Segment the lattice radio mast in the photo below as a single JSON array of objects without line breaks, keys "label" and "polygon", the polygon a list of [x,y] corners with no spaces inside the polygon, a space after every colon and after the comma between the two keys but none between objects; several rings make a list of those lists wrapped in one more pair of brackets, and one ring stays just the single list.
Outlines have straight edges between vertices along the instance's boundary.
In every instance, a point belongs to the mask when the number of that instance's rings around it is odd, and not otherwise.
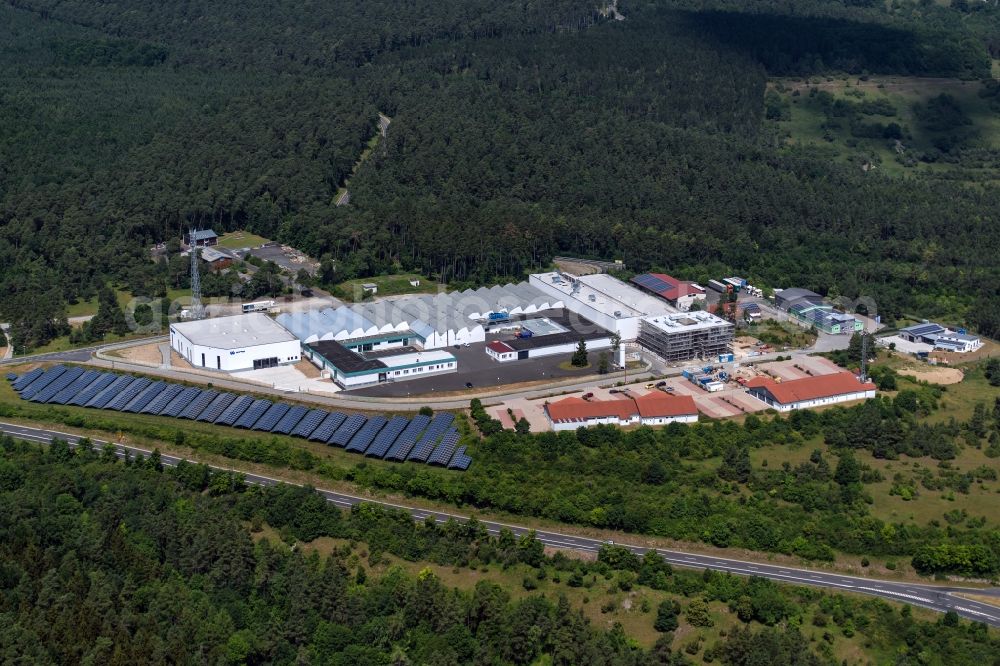
[{"label": "lattice radio mast", "polygon": [[860,379],[862,383],[867,382],[868,378],[867,372],[868,362],[869,337],[866,331],[862,331],[861,350]]},{"label": "lattice radio mast", "polygon": [[201,289],[199,267],[199,254],[198,237],[194,231],[189,231],[189,238],[191,242],[190,254],[191,262],[191,319],[203,319],[204,313],[201,298]]}]

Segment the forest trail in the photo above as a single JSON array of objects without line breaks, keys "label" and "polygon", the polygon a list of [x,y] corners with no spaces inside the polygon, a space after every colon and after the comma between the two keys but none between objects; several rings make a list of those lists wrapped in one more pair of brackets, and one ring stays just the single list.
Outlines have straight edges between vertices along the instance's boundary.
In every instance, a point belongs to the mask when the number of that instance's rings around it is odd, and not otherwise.
[{"label": "forest trail", "polygon": [[[929,77],[873,77],[866,82],[852,77],[851,87],[863,90],[868,89],[877,89],[889,92],[905,93],[939,88],[952,89],[958,89],[971,87],[976,88],[982,85],[979,80],[969,81],[953,78]],[[814,83],[808,81],[791,81],[783,79],[773,79],[769,81],[769,85],[773,85],[780,81],[786,89],[803,91],[812,88],[816,88],[820,90],[840,90],[845,88],[845,80],[837,78],[831,81],[825,81]]]},{"label": "forest trail", "polygon": [[[387,137],[388,129],[392,119],[382,112],[378,112],[378,133],[370,140],[353,167],[351,173],[351,177],[357,172],[360,167],[368,158],[380,142],[384,142]],[[334,204],[339,207],[349,204],[351,199],[348,187],[349,186],[350,176],[349,176],[336,194],[334,200]]]}]

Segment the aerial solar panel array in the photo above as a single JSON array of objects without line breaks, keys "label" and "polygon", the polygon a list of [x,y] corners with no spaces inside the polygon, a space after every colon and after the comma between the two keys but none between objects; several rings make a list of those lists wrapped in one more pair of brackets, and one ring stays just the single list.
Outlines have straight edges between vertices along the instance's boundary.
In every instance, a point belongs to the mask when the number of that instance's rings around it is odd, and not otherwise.
[{"label": "aerial solar panel array", "polygon": [[179,418],[193,420],[205,411],[205,410],[212,402],[218,398],[219,392],[212,390],[201,390],[182,411],[178,415]]},{"label": "aerial solar panel array", "polygon": [[327,411],[320,409],[313,409],[306,414],[300,422],[295,426],[290,435],[305,438],[309,438],[315,430],[324,420],[328,415]]},{"label": "aerial solar panel array", "polygon": [[434,465],[447,466],[456,451],[457,446],[460,438],[459,434],[456,430],[451,429],[443,436],[442,440],[429,457],[427,463]]},{"label": "aerial solar panel array", "polygon": [[162,414],[166,407],[181,393],[185,390],[183,386],[172,384],[168,384],[163,390],[158,392],[140,411],[140,413],[157,415]]},{"label": "aerial solar panel array", "polygon": [[438,414],[432,421],[427,430],[410,452],[405,459],[410,461],[427,462],[430,456],[436,448],[438,443],[451,425],[454,417],[450,414]]},{"label": "aerial solar panel array", "polygon": [[395,416],[390,420],[374,439],[372,443],[363,451],[364,455],[381,459],[385,457],[391,445],[400,435],[409,423],[409,419],[402,416]]},{"label": "aerial solar panel array", "polygon": [[462,445],[456,452],[448,466],[449,469],[464,471],[471,465],[472,458],[466,454],[466,447]]},{"label": "aerial solar panel array", "polygon": [[363,453],[373,441],[376,436],[389,421],[383,416],[376,416],[367,420],[367,421],[346,446],[346,450],[352,452]]},{"label": "aerial solar panel array", "polygon": [[167,416],[178,417],[185,411],[202,392],[199,388],[190,387],[183,390],[167,404],[159,414]]},{"label": "aerial solar panel array", "polygon": [[223,413],[237,398],[236,394],[226,393],[219,393],[213,400],[201,413],[193,418],[198,421],[214,423]]},{"label": "aerial solar panel array", "polygon": [[264,399],[259,399],[252,402],[247,409],[234,424],[235,427],[245,429],[251,429],[255,423],[263,417],[273,404],[271,401]]},{"label": "aerial solar panel array", "polygon": [[328,444],[336,446],[345,447],[366,422],[368,420],[363,416],[355,414],[345,418],[344,422],[327,441]]},{"label": "aerial solar panel array", "polygon": [[294,405],[287,409],[285,413],[276,423],[274,427],[271,431],[278,434],[291,434],[296,427],[300,424],[309,412],[309,409],[300,405]]},{"label": "aerial solar panel array", "polygon": [[236,397],[214,422],[216,424],[234,426],[243,414],[255,401],[251,396],[241,395]]},{"label": "aerial solar panel array", "polygon": [[327,414],[323,421],[319,424],[309,436],[309,440],[325,443],[329,443],[330,439],[346,420],[348,418],[346,414],[335,412]]},{"label": "aerial solar panel array", "polygon": [[417,438],[424,432],[431,419],[427,416],[422,414],[412,418],[407,426],[389,448],[384,457],[387,460],[400,461],[405,460],[407,456],[417,442]]},{"label": "aerial solar panel array", "polygon": [[144,389],[133,399],[120,410],[127,412],[138,413],[143,409],[166,388],[167,384],[161,381],[150,384]]},{"label": "aerial solar panel array", "polygon": [[273,432],[279,421],[291,407],[283,403],[271,403],[269,407],[254,423],[251,430]]},{"label": "aerial solar panel array", "polygon": [[37,368],[21,375],[9,372],[5,377],[22,399],[45,404],[74,406],[185,419],[257,431],[300,437],[371,457],[397,462],[410,461],[432,464],[454,470],[467,470],[472,462],[464,447],[458,447],[460,437],[451,414],[404,416],[366,416],[315,409],[209,389],[200,389],[164,381],[81,368],[77,366],[56,365],[47,369]]}]

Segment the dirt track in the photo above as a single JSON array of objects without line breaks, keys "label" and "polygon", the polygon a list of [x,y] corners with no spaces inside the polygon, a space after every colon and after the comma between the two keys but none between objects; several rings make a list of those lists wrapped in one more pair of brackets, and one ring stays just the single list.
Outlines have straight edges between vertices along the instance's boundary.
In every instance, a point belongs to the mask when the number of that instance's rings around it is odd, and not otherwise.
[{"label": "dirt track", "polygon": [[[961,88],[970,87],[977,88],[981,85],[979,81],[966,81],[948,78],[931,78],[904,77],[883,79],[872,79],[868,81],[861,81],[854,76],[846,81],[838,78],[831,81],[822,81],[818,83],[812,83],[808,81],[796,81],[780,80],[787,90],[807,90],[812,87],[822,90],[844,90],[846,82],[853,88],[864,90],[879,90],[885,92],[895,92],[899,93],[924,91],[930,88]],[[770,81],[773,86],[780,81]]]},{"label": "dirt track", "polygon": [[901,374],[934,384],[943,385],[953,384],[961,382],[964,376],[961,370],[953,368],[904,368],[897,371]]}]

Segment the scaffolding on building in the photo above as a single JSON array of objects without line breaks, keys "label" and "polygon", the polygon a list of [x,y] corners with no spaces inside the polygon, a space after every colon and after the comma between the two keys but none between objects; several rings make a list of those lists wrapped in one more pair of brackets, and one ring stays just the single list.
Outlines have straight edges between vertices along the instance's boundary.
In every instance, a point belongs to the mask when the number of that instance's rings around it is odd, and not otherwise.
[{"label": "scaffolding on building", "polygon": [[733,324],[708,313],[701,312],[678,315],[644,318],[640,323],[639,345],[668,363],[682,362],[694,359],[710,359],[726,353],[730,353],[735,331]]}]

